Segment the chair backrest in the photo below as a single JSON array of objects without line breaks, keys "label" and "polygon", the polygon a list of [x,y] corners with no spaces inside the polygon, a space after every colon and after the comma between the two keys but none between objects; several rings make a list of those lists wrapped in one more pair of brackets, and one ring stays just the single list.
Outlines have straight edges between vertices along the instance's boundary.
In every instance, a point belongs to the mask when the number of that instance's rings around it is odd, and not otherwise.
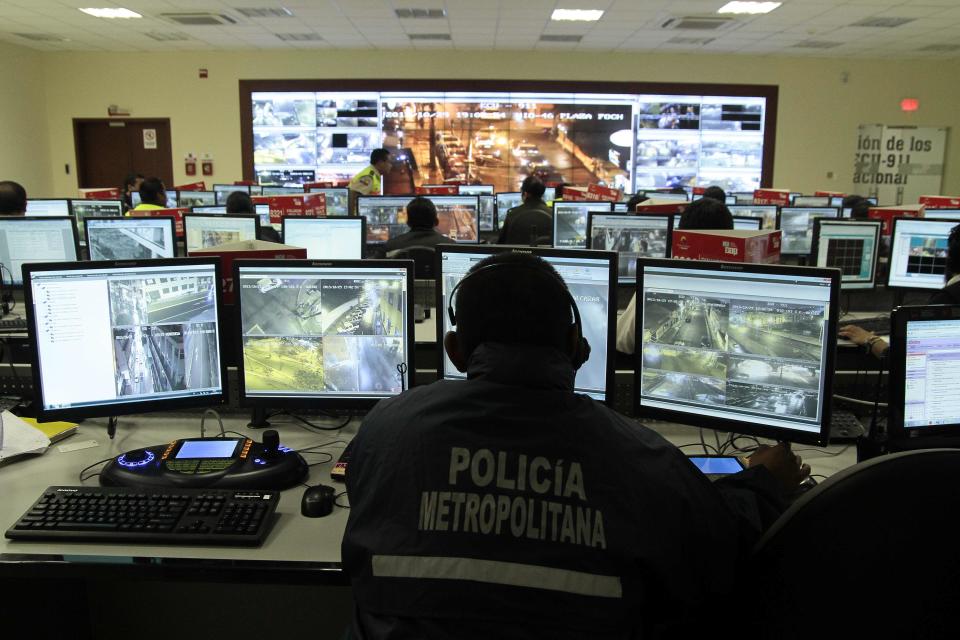
[{"label": "chair backrest", "polygon": [[386,258],[397,259],[412,259],[415,264],[415,278],[420,279],[434,279],[434,272],[436,251],[434,247],[417,245],[403,248],[390,251],[386,253]]},{"label": "chair backrest", "polygon": [[960,514],[960,449],[928,449],[877,457],[834,475],[798,499],[770,529],[756,546],[747,581],[755,588],[749,596],[762,611],[759,629],[769,638],[811,638],[852,633],[859,637],[932,637],[955,631],[960,614],[960,554],[955,518]]}]

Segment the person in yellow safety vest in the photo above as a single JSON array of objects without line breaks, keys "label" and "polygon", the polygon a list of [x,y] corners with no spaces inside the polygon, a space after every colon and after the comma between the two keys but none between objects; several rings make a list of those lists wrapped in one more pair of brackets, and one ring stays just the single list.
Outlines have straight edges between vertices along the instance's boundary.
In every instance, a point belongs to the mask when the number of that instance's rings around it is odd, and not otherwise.
[{"label": "person in yellow safety vest", "polygon": [[381,195],[381,177],[389,173],[392,167],[391,157],[388,150],[380,148],[372,151],[370,158],[370,165],[355,175],[349,183],[348,188],[360,195]]},{"label": "person in yellow safety vest", "polygon": [[168,208],[167,195],[163,182],[158,178],[152,177],[144,180],[140,185],[139,192],[141,202],[130,211],[156,210]]}]

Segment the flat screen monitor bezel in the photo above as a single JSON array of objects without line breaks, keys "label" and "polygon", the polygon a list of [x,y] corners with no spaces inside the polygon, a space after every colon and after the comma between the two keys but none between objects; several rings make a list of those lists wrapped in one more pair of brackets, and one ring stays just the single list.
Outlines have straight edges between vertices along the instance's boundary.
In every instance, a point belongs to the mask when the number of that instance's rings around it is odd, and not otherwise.
[{"label": "flat screen monitor bezel", "polygon": [[[173,254],[171,258],[179,257],[177,236],[176,235],[176,221],[175,217],[171,216],[129,217],[131,216],[103,216],[103,217],[84,218],[84,235],[88,240],[87,244],[88,250],[88,256],[90,255],[89,236],[89,227],[88,220],[93,220],[98,221],[102,220],[119,221],[138,221],[165,220],[169,223],[171,234]],[[99,262],[119,262],[124,260],[111,261],[107,260],[99,260]],[[98,262],[91,257],[90,262]],[[170,258],[161,258],[165,260]]]},{"label": "flat screen monitor bezel", "polygon": [[[640,418],[655,419],[734,433],[820,446],[825,446],[829,441],[832,406],[834,366],[836,361],[837,326],[839,310],[840,270],[811,267],[668,259],[638,259],[636,297],[638,309],[635,330],[634,377],[634,415]],[[695,270],[736,272],[761,275],[767,274],[790,275],[831,279],[829,308],[825,337],[828,346],[821,369],[823,384],[822,408],[819,432],[812,432],[754,424],[738,420],[656,407],[643,406],[641,393],[643,345],[642,337],[643,325],[641,316],[644,266],[659,268],[669,267]]]},{"label": "flat screen monitor bezel", "polygon": [[[202,218],[217,219],[221,220],[226,219],[254,219],[255,223],[255,231],[254,240],[259,239],[261,226],[260,221],[260,216],[257,214],[215,214],[193,213],[183,213],[183,233],[184,255],[189,257],[196,254],[191,254],[187,244],[188,232],[188,220]],[[209,247],[208,249],[214,249],[217,247]],[[203,250],[204,248],[198,249]]]},{"label": "flat screen monitor bezel", "polygon": [[809,251],[791,251],[783,250],[785,246],[782,227],[782,221],[783,211],[796,209],[810,211],[819,210],[828,211],[834,211],[834,216],[824,215],[815,216],[814,219],[821,217],[825,217],[829,219],[841,219],[840,214],[840,209],[833,207],[797,207],[790,206],[786,207],[779,207],[777,211],[776,224],[776,229],[781,231],[781,255],[810,256],[813,250],[813,239],[812,234],[813,232],[812,225],[810,229],[811,237],[811,246]]},{"label": "flat screen monitor bezel", "polygon": [[[403,199],[407,201],[403,204],[404,209],[415,196],[403,195],[358,195],[355,200],[355,215],[362,217],[366,220],[365,227],[368,233],[371,226],[365,216],[361,212],[361,204],[370,201],[375,201],[379,199],[389,198],[394,199]],[[365,239],[366,244],[375,247],[381,247],[388,242],[390,238],[386,240],[371,240],[368,236]]]},{"label": "flat screen monitor bezel", "polygon": [[[822,221],[826,221],[827,225],[867,225],[874,228],[875,232],[874,239],[874,251],[871,268],[871,274],[869,283],[857,281],[849,281],[845,284],[841,273],[841,290],[850,291],[860,291],[876,289],[877,281],[877,272],[881,247],[881,239],[882,222],[874,220],[841,218],[835,219],[826,219],[818,217],[814,219],[811,253],[811,266],[818,267],[819,253],[819,239]],[[826,266],[820,266],[820,268],[834,268]]]},{"label": "flat screen monitor bezel", "polygon": [[452,198],[474,198],[476,203],[475,208],[476,215],[474,217],[477,231],[475,240],[466,241],[449,239],[454,243],[466,245],[475,245],[480,243],[480,209],[479,196],[472,194],[466,195],[432,195],[422,196],[428,199],[436,205],[438,201],[441,202],[445,199]]},{"label": "flat screen monitor bezel", "polygon": [[[72,200],[71,198],[27,198],[27,210],[25,210],[22,217],[37,218],[52,218],[73,217]],[[65,202],[67,205],[67,214],[63,215],[55,215],[53,216],[32,214],[28,213],[30,202]]]},{"label": "flat screen monitor bezel", "polygon": [[[322,216],[318,217],[296,216],[284,216],[281,220],[281,237],[284,244],[290,244],[287,240],[287,221],[290,220],[295,223],[300,220],[323,221],[329,220],[334,222],[341,221],[359,220],[361,228],[361,236],[359,250],[359,255],[363,258],[366,245],[366,218],[363,216],[337,216]],[[315,261],[324,261],[329,259],[321,258],[312,258],[308,256],[306,260]]]},{"label": "flat screen monitor bezel", "polygon": [[[621,212],[596,212],[592,211],[588,212],[587,233],[587,250],[595,251],[594,249],[590,249],[590,245],[595,215],[606,216],[610,216],[625,217],[633,219],[642,218],[651,218],[666,219],[667,223],[667,233],[666,258],[671,257],[672,247],[672,239],[674,228],[674,214],[645,214],[639,216]],[[619,287],[625,286],[634,287],[636,283],[636,278],[620,278],[619,273],[619,252],[614,252],[618,254],[617,279]]]},{"label": "flat screen monitor bezel", "polygon": [[26,287],[24,292],[27,320],[27,331],[31,347],[31,367],[36,400],[37,416],[40,421],[71,420],[98,417],[111,417],[149,412],[166,411],[223,405],[228,401],[229,391],[225,353],[224,309],[222,299],[220,258],[177,258],[129,261],[102,261],[63,263],[36,263],[25,267],[25,273],[68,270],[125,269],[135,268],[145,270],[172,266],[183,267],[212,265],[214,269],[215,310],[217,315],[218,340],[221,392],[217,394],[146,400],[137,402],[111,403],[64,409],[44,409],[39,353],[32,294],[32,287]]},{"label": "flat screen monitor bezel", "polygon": [[[392,260],[238,260],[233,263],[233,280],[236,284],[234,343],[237,355],[238,390],[240,405],[246,407],[289,407],[294,408],[311,407],[336,410],[370,409],[382,399],[396,397],[396,395],[368,398],[332,398],[324,396],[248,396],[246,392],[243,353],[242,301],[239,290],[241,268],[289,268],[298,269],[321,268],[352,268],[373,267],[389,269],[402,269],[406,270],[407,302],[405,312],[408,330],[406,335],[407,363],[407,379],[413,384],[416,377],[415,356],[415,328],[413,308],[414,264],[412,260]],[[414,384],[404,385],[404,390],[409,389]]]},{"label": "flat screen monitor bezel", "polygon": [[900,217],[896,217],[892,219],[891,232],[889,239],[889,244],[886,280],[886,288],[891,290],[914,291],[935,291],[940,289],[947,284],[945,278],[936,287],[922,287],[897,285],[891,283],[891,278],[893,274],[894,262],[894,243],[897,236],[898,221],[907,221],[911,223],[917,222],[925,225],[927,222],[934,223],[954,222],[954,226],[960,225],[960,221],[941,220],[928,218]]},{"label": "flat screen monitor bezel", "polygon": [[[830,196],[822,196],[808,195],[807,194],[794,196],[791,200],[790,208],[818,208],[827,207],[842,208],[842,205],[835,207],[831,204],[831,200]],[[804,198],[816,198],[820,201],[826,200],[827,204],[823,205],[802,205],[796,204],[796,200]]]},{"label": "flat screen monitor bezel", "polygon": [[[461,191],[460,195],[495,195],[495,188],[493,184],[471,184],[467,185],[460,185],[459,188]],[[465,187],[469,189],[481,187],[484,189],[480,192],[474,193],[462,193],[462,190]]]},{"label": "flat screen monitor bezel", "polygon": [[[67,260],[55,263],[44,263],[42,260],[35,263],[25,263],[21,266],[24,267],[28,264],[71,264],[69,263],[80,261],[81,257],[79,235],[75,218],[71,216],[5,216],[1,218],[4,223],[11,221],[17,221],[12,224],[19,224],[25,222],[37,223],[39,221],[61,221],[66,220],[70,221],[73,235],[73,243],[76,259],[73,261]],[[21,267],[21,272],[16,275],[20,277],[20,282],[7,282],[7,275],[2,275],[4,286],[10,287],[13,290],[21,290],[25,289],[23,277],[23,271]],[[8,265],[3,265],[3,269],[5,269],[11,280],[14,280],[13,271],[6,266]]]},{"label": "flat screen monitor bezel", "polygon": [[346,187],[312,187],[305,193],[322,193],[326,196],[328,191],[334,191],[343,192],[342,195],[347,198],[346,213],[344,214],[333,214],[327,211],[327,217],[341,217],[353,215],[350,210],[351,209],[350,200],[350,190]]},{"label": "flat screen monitor bezel", "polygon": [[906,330],[908,322],[956,320],[960,323],[960,305],[921,305],[917,306],[902,306],[894,309],[891,316],[891,329],[888,355],[890,371],[890,402],[888,408],[888,436],[891,441],[900,441],[909,440],[921,443],[925,438],[948,437],[955,438],[960,435],[960,421],[954,424],[907,428],[904,426],[905,416],[906,352]]},{"label": "flat screen monitor bezel", "polygon": [[[174,207],[165,206],[162,208],[166,209],[170,209],[179,208],[179,191],[174,189],[166,189],[165,193],[169,201],[171,192],[174,194]],[[141,202],[138,190],[131,193],[131,198],[132,208],[136,208]],[[137,199],[137,203],[134,203],[134,194]]]},{"label": "flat screen monitor bezel", "polygon": [[[923,219],[928,219],[944,221],[956,221],[960,225],[960,208],[954,208],[932,209],[928,209],[925,210]],[[948,215],[956,217],[945,217],[947,218],[937,217],[939,212],[942,216],[942,212],[948,212]]]},{"label": "flat screen monitor bezel", "polygon": [[764,219],[762,217],[746,216],[732,216],[734,227],[736,230],[736,223],[739,222],[743,223],[744,222],[757,223],[757,229],[747,229],[749,230],[762,231]]},{"label": "flat screen monitor bezel", "polygon": [[613,203],[601,201],[571,201],[555,200],[550,205],[550,213],[552,220],[552,248],[559,249],[582,249],[586,250],[589,246],[589,236],[585,230],[585,236],[584,245],[580,246],[569,246],[559,247],[556,245],[557,241],[557,232],[558,218],[556,214],[556,206],[564,207],[569,205],[576,206],[587,205],[591,207],[607,206],[606,210],[595,208],[588,208],[586,211],[588,219],[586,224],[589,228],[589,215],[591,212],[604,213],[613,213]]},{"label": "flat screen monitor bezel", "polygon": [[511,245],[437,245],[434,268],[436,300],[435,307],[439,316],[436,322],[438,380],[442,379],[445,366],[443,345],[447,307],[443,298],[442,265],[443,255],[450,253],[484,253],[490,255],[507,252],[531,253],[540,257],[607,259],[609,272],[608,286],[610,293],[608,304],[608,322],[606,364],[605,398],[602,402],[610,407],[615,406],[616,334],[617,312],[616,298],[618,289],[618,258],[616,252],[569,248],[565,249]]},{"label": "flat screen monitor bezel", "polygon": [[[764,224],[767,220],[767,214],[772,214],[773,225],[772,229],[778,229],[779,213],[780,206],[776,205],[764,205],[742,204],[736,204],[734,205],[728,205],[728,207],[734,217],[757,217],[762,221],[761,226],[761,231],[765,228]],[[752,210],[762,209],[763,216],[749,216],[739,215],[737,210],[733,207],[741,208],[740,207]]]}]

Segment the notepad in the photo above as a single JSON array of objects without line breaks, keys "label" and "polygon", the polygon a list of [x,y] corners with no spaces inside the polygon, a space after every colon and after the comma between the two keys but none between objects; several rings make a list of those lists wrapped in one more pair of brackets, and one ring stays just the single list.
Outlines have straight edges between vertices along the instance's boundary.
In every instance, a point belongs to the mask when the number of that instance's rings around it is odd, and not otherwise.
[{"label": "notepad", "polygon": [[50,444],[50,439],[41,431],[28,424],[8,411],[3,411],[0,420],[0,461],[23,455],[44,453]]},{"label": "notepad", "polygon": [[51,444],[59,441],[77,432],[79,426],[75,423],[58,421],[59,422],[50,422],[38,423],[36,419],[32,418],[20,418],[27,424],[37,429],[49,438]]}]

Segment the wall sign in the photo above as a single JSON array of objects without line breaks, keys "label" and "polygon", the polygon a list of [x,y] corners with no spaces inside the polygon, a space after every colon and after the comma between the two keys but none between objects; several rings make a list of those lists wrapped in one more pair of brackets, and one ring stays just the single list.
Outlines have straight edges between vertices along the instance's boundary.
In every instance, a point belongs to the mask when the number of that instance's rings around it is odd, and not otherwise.
[{"label": "wall sign", "polygon": [[157,134],[156,129],[143,129],[143,141],[144,149],[157,149]]},{"label": "wall sign", "polygon": [[876,124],[859,126],[854,163],[853,192],[862,195],[876,195],[881,204],[892,204],[916,203],[921,195],[940,194],[941,190],[948,128],[943,127],[890,126]]}]

